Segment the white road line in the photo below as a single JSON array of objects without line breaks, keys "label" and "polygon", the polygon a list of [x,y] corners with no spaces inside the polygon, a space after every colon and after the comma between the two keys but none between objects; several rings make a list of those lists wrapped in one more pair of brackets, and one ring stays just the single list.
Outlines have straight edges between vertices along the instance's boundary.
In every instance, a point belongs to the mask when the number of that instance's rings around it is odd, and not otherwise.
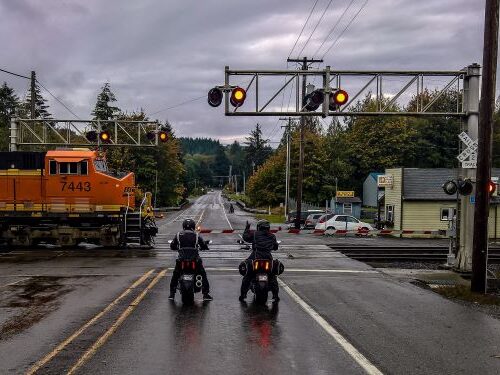
[{"label": "white road line", "polygon": [[355,361],[358,365],[364,369],[367,374],[372,375],[382,375],[384,374],[362,354],[344,337],[319,314],[300,297],[286,284],[280,279],[278,279],[280,286],[317,322]]},{"label": "white road line", "polygon": [[220,192],[218,196],[220,204],[222,207],[222,211],[227,221],[229,226],[230,226],[230,229],[234,229],[233,228],[230,222],[226,213],[224,205],[222,201],[221,192]]}]

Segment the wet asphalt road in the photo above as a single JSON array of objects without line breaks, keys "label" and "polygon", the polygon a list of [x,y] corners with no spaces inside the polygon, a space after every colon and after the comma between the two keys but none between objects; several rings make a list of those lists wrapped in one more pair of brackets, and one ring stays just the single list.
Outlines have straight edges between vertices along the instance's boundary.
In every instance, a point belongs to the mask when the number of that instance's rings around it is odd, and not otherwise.
[{"label": "wet asphalt road", "polygon": [[168,242],[186,217],[194,218],[203,228],[243,228],[245,221],[253,219],[240,211],[227,216],[219,192],[202,196],[184,211],[170,214],[159,222],[160,232],[155,249],[126,251],[94,249],[14,251],[0,255],[0,373],[81,374],[349,374],[377,373],[396,374],[499,374],[500,367],[500,322],[486,315],[446,300],[431,292],[347,258],[324,245],[329,241],[372,242],[377,239],[328,239],[303,235],[278,235],[284,242],[277,254],[287,268],[282,277],[281,302],[277,305],[255,306],[251,300],[244,306],[237,299],[241,279],[236,270],[238,264],[247,254],[236,245],[237,234],[205,235],[214,241],[209,252],[202,253],[211,284],[214,301],[202,304],[199,295],[194,306],[182,306],[179,295],[174,303],[167,300],[170,274],[176,254],[168,249]]}]

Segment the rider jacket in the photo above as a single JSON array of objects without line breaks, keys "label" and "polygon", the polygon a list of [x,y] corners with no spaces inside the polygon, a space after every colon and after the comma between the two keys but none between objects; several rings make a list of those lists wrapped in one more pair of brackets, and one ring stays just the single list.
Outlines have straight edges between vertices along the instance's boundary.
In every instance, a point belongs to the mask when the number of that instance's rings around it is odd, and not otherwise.
[{"label": "rider jacket", "polygon": [[179,259],[195,259],[199,257],[198,250],[208,250],[208,246],[203,239],[199,234],[190,230],[186,230],[178,233],[170,244],[170,248],[179,252]]},{"label": "rider jacket", "polygon": [[271,251],[278,249],[278,243],[274,234],[268,231],[257,231],[245,229],[243,236],[243,240],[247,242],[252,243],[252,248],[253,252],[250,258],[255,259],[272,259]]}]

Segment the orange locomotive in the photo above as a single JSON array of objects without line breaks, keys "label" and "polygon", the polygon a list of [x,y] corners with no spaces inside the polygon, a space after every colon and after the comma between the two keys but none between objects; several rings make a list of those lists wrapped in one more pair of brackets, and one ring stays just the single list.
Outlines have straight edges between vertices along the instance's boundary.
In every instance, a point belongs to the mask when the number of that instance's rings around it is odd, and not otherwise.
[{"label": "orange locomotive", "polygon": [[134,173],[129,173],[121,176],[113,175],[108,171],[105,159],[96,151],[85,149],[66,149],[46,152],[0,152],[0,238],[5,242],[12,245],[29,246],[41,243],[53,243],[63,246],[73,246],[80,242],[96,243],[105,246],[152,245],[157,232],[151,202],[151,193],[146,193],[136,205],[135,182]]}]

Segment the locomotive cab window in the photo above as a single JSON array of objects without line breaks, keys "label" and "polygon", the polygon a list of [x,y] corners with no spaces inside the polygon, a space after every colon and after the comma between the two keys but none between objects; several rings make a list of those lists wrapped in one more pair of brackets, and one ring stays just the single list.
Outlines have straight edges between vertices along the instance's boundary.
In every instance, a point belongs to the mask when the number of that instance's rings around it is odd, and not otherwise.
[{"label": "locomotive cab window", "polygon": [[49,174],[51,175],[53,175],[57,174],[57,162],[54,160],[49,160]]},{"label": "locomotive cab window", "polygon": [[78,174],[78,163],[74,162],[61,162],[63,163],[59,163],[59,173],[62,174],[69,174],[74,175]]},{"label": "locomotive cab window", "polygon": [[80,175],[88,175],[88,163],[87,161],[84,161],[80,162]]}]

